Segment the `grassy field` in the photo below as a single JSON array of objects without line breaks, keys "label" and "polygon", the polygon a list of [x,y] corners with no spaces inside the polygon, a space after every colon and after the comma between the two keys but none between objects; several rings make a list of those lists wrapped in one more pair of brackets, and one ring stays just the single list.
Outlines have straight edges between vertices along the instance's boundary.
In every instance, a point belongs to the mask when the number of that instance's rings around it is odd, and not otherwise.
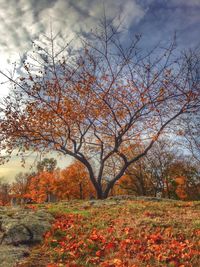
[{"label": "grassy field", "polygon": [[[67,267],[84,266],[118,267],[129,266],[133,267],[154,266],[184,267],[189,266],[200,267],[200,202],[161,201],[135,200],[108,200],[104,201],[85,202],[81,201],[62,202],[45,206],[49,211],[54,214],[56,219],[50,232],[46,233],[44,241],[40,246],[33,249],[31,255],[24,263],[18,266],[43,266],[54,267],[63,266]],[[44,206],[39,205],[35,208],[44,208]]]}]

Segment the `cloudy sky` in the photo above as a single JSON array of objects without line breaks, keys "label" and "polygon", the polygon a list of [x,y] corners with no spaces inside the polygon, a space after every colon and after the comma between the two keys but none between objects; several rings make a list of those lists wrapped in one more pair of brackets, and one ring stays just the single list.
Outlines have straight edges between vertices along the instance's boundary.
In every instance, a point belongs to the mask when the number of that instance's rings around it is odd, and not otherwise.
[{"label": "cloudy sky", "polygon": [[[177,36],[177,40],[180,47],[186,47],[195,46],[200,43],[200,0],[103,0],[9,0],[0,0],[0,69],[12,68],[11,63],[17,60],[25,54],[31,47],[31,41],[38,39],[44,34],[48,35],[50,28],[50,22],[52,22],[54,32],[60,31],[70,39],[82,30],[87,31],[94,27],[98,20],[102,15],[104,7],[108,18],[120,14],[129,35],[137,34],[139,33],[143,35],[143,44],[147,47],[159,41],[169,41],[176,30]],[[0,86],[0,95],[4,95],[7,91],[6,86]],[[1,82],[4,78],[0,77]]]},{"label": "cloudy sky", "polygon": [[[31,49],[31,41],[36,40],[44,34],[48,34],[50,29],[50,21],[53,25],[53,29],[55,32],[59,31],[70,39],[74,37],[81,31],[87,31],[94,27],[96,23],[103,13],[104,7],[108,18],[120,14],[123,19],[123,26],[126,27],[128,35],[142,34],[143,38],[142,41],[144,46],[148,48],[151,45],[159,41],[169,41],[176,30],[178,45],[182,48],[194,47],[200,45],[200,0],[104,0],[106,1],[98,0],[0,0],[0,70],[12,69],[12,63],[19,60],[25,53]],[[13,162],[6,166],[0,167],[0,176],[3,175],[7,177],[13,176],[18,169],[18,161],[13,158]],[[6,95],[8,91],[6,84],[0,85],[0,98]],[[5,82],[4,77],[0,75],[0,82]]]}]

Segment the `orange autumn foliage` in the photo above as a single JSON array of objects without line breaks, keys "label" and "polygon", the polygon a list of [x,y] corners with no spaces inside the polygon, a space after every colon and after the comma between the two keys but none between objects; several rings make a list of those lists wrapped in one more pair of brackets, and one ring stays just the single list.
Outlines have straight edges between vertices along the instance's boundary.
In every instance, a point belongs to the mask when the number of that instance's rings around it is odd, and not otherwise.
[{"label": "orange autumn foliage", "polygon": [[187,193],[187,189],[186,182],[187,182],[185,177],[184,176],[180,176],[180,177],[175,178],[175,183],[176,181],[177,186],[175,191],[178,197],[182,200],[183,200],[187,199],[188,195]]},{"label": "orange autumn foliage", "polygon": [[56,181],[55,185],[56,191],[56,195],[57,195],[59,199],[66,199],[77,198],[82,199],[89,198],[90,196],[95,194],[94,189],[89,179],[89,176],[87,171],[83,164],[79,163],[81,162],[76,161],[68,167],[64,169],[60,172],[60,177]]},{"label": "orange autumn foliage", "polygon": [[[153,227],[147,224],[139,227],[134,222],[139,219],[134,215],[129,212],[130,202],[127,210],[126,202],[119,209],[116,215],[116,207],[114,210],[109,207],[105,208],[100,208],[88,218],[78,214],[58,214],[55,221],[52,226],[51,230],[45,234],[44,242],[42,249],[48,256],[49,261],[46,266],[50,267],[69,266],[84,266],[119,267],[159,266],[190,267],[199,265],[198,237],[194,238],[198,231],[190,229],[187,235],[182,231],[175,229],[171,226],[165,227]],[[141,208],[150,205],[153,207],[158,208],[157,204],[137,202],[136,204]],[[156,210],[154,213],[144,212],[143,215],[140,208],[140,217],[142,216],[145,221],[145,217],[156,216]],[[103,222],[106,222],[105,226],[100,228],[93,227]],[[122,211],[130,215],[121,217]],[[162,216],[169,216],[168,212],[164,211]],[[174,212],[174,208],[170,207],[170,212]],[[130,222],[129,217],[132,217]],[[136,208],[135,213],[138,212]],[[104,215],[102,218],[102,211]],[[93,224],[91,225],[91,219]]]},{"label": "orange autumn foliage", "polygon": [[55,191],[55,184],[56,178],[54,173],[50,172],[44,171],[32,177],[29,187],[29,192],[26,196],[33,200],[35,202],[39,203],[47,201],[48,195],[49,194],[53,194]]},{"label": "orange autumn foliage", "polygon": [[47,171],[42,171],[34,175],[28,177],[26,183],[22,185],[22,183],[17,182],[13,183],[12,188],[13,193],[14,191],[14,196],[21,199],[24,198],[32,200],[33,202],[40,203],[50,201],[51,196],[52,197],[57,200],[68,199],[83,199],[88,198],[95,194],[94,189],[89,179],[88,173],[86,169],[80,162],[75,162],[63,170],[55,170],[51,172]]},{"label": "orange autumn foliage", "polygon": [[184,176],[180,176],[180,177],[175,178],[175,183],[176,181],[177,185],[181,185],[179,186],[184,185],[186,184],[186,178]]}]

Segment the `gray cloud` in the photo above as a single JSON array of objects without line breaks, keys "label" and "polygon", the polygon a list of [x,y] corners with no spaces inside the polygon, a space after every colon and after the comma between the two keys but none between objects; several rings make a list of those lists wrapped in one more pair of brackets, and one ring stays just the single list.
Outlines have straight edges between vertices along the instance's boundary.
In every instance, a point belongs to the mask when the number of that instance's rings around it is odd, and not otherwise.
[{"label": "gray cloud", "polygon": [[[97,20],[97,18],[102,16],[103,6],[103,1],[80,0],[44,0],[40,1],[30,0],[0,0],[0,18],[1,22],[0,27],[0,34],[1,38],[0,43],[0,53],[8,57],[15,53],[22,53],[26,51],[30,48],[30,41],[38,37],[42,33],[46,33],[49,29],[50,21],[52,21],[54,31],[60,30],[70,36],[81,29],[86,30],[93,27]],[[124,0],[123,2],[119,0],[109,0],[105,2],[105,8],[108,16],[113,16],[120,11],[122,16],[124,19],[124,26],[129,27],[135,21],[137,21],[144,16],[144,10],[133,0]]]},{"label": "gray cloud", "polygon": [[200,7],[200,1],[198,0],[170,0],[169,3],[176,6],[184,5],[185,6],[196,7]]},{"label": "gray cloud", "polygon": [[144,46],[148,47],[160,41],[169,42],[172,37],[176,31],[177,37],[177,43],[180,49],[182,48],[195,47],[200,44],[200,27],[199,29],[200,21],[200,0],[190,0],[192,1],[184,0],[139,0],[137,1],[143,8],[147,8],[144,16],[140,22],[132,27],[132,31],[142,33],[144,37],[143,42]]},{"label": "gray cloud", "polygon": [[[98,18],[102,18],[104,6],[108,17],[112,17],[119,13],[123,21],[123,27],[129,30],[128,34],[132,35],[136,33],[142,33],[144,36],[144,44],[147,46],[161,40],[169,40],[175,30],[177,31],[181,45],[184,47],[199,43],[200,5],[199,0],[113,0],[55,0],[0,0],[0,58],[0,62],[10,61],[15,60],[20,55],[24,58],[24,53],[30,49],[31,45],[31,40],[42,39],[42,33],[48,34],[50,30],[50,21],[53,23],[53,32],[61,31],[62,35],[66,36],[70,39],[77,33],[81,31],[86,32],[96,25]],[[3,63],[0,63],[2,69]]]},{"label": "gray cloud", "polygon": [[[104,7],[105,7],[107,18],[120,14],[123,21],[123,27],[130,28],[135,24],[136,24],[145,16],[145,9],[137,3],[137,0],[65,0],[0,0],[0,54],[0,70],[6,71],[14,69],[11,63],[17,61],[17,69],[19,75],[20,71],[21,60],[26,58],[26,53],[32,49],[32,41],[39,40],[44,40],[44,34],[49,35],[50,31],[50,21],[52,25],[54,33],[60,32],[66,41],[73,39],[76,41],[72,45],[78,45],[77,38],[74,38],[75,34],[82,32],[87,32],[94,28],[99,18],[102,17]],[[8,88],[4,83],[0,88],[0,98],[8,94]],[[0,74],[0,84],[5,81],[4,77]]]}]

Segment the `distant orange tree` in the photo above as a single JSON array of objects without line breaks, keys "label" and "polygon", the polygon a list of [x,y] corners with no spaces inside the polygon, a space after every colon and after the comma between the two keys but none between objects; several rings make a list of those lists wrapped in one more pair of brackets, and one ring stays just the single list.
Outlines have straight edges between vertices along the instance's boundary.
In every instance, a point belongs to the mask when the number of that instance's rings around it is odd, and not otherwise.
[{"label": "distant orange tree", "polygon": [[[0,128],[0,149],[10,154],[17,149],[22,155],[27,151],[55,151],[74,158],[85,166],[88,172],[89,178],[95,189],[98,199],[106,198],[116,182],[123,176],[128,167],[146,155],[163,132],[169,131],[168,125],[173,126],[172,122],[182,115],[188,112],[195,112],[199,106],[200,80],[195,78],[191,73],[196,68],[199,58],[198,54],[188,57],[185,53],[175,55],[175,41],[167,47],[150,51],[145,51],[139,48],[140,36],[136,36],[131,40],[123,42],[123,34],[119,30],[121,26],[111,22],[104,18],[99,28],[90,32],[88,39],[81,38],[82,47],[71,53],[72,47],[64,47],[57,51],[56,39],[52,34],[47,40],[47,44],[34,44],[36,55],[34,64],[32,56],[24,62],[24,74],[15,79],[3,73],[10,81],[14,85],[11,94],[5,98],[0,108],[1,115]],[[124,152],[124,148],[135,142],[144,142],[143,150],[129,159]],[[105,179],[107,182],[106,187],[102,186]]]},{"label": "distant orange tree", "polygon": [[56,178],[54,173],[52,172],[42,171],[44,172],[41,172],[32,177],[31,176],[31,181],[29,185],[28,192],[26,195],[26,197],[30,198],[31,200],[35,202],[40,203],[47,201],[50,195],[55,193],[55,186]]},{"label": "distant orange tree", "polygon": [[[199,192],[200,180],[200,171],[199,166],[191,155],[180,155],[175,149],[178,145],[175,141],[165,137],[166,138],[160,138],[148,154],[129,167],[123,176],[114,188],[114,192],[118,194],[132,194],[136,195],[159,196],[171,198],[176,198],[184,200],[198,200],[200,196]],[[125,148],[124,152],[129,158],[138,153],[138,150],[142,149],[143,144],[135,144]]]},{"label": "distant orange tree", "polygon": [[172,195],[182,200],[199,200],[200,198],[200,176],[199,167],[193,163],[191,159],[189,160],[184,159],[180,160],[180,159],[173,163],[172,163],[168,171],[168,175],[169,175],[171,181],[170,184],[169,189]]},{"label": "distant orange tree", "polygon": [[95,193],[92,185],[89,178],[88,172],[86,168],[81,162],[76,161],[66,168],[60,171],[59,179],[56,180],[55,187],[55,192],[59,199],[74,199],[72,198],[81,199],[90,198]]},{"label": "distant orange tree", "polygon": [[[11,190],[13,197],[20,199],[26,199],[37,203],[50,202],[53,197],[54,200],[73,199],[82,199],[89,198],[95,194],[94,188],[91,183],[89,177],[86,167],[78,161],[73,162],[71,165],[61,170],[52,168],[55,164],[52,165],[53,159],[45,159],[38,163],[37,166],[38,172],[30,174],[28,173],[20,173],[16,176],[15,180],[9,188],[9,193]],[[0,189],[0,199],[3,198],[3,194]]]}]

